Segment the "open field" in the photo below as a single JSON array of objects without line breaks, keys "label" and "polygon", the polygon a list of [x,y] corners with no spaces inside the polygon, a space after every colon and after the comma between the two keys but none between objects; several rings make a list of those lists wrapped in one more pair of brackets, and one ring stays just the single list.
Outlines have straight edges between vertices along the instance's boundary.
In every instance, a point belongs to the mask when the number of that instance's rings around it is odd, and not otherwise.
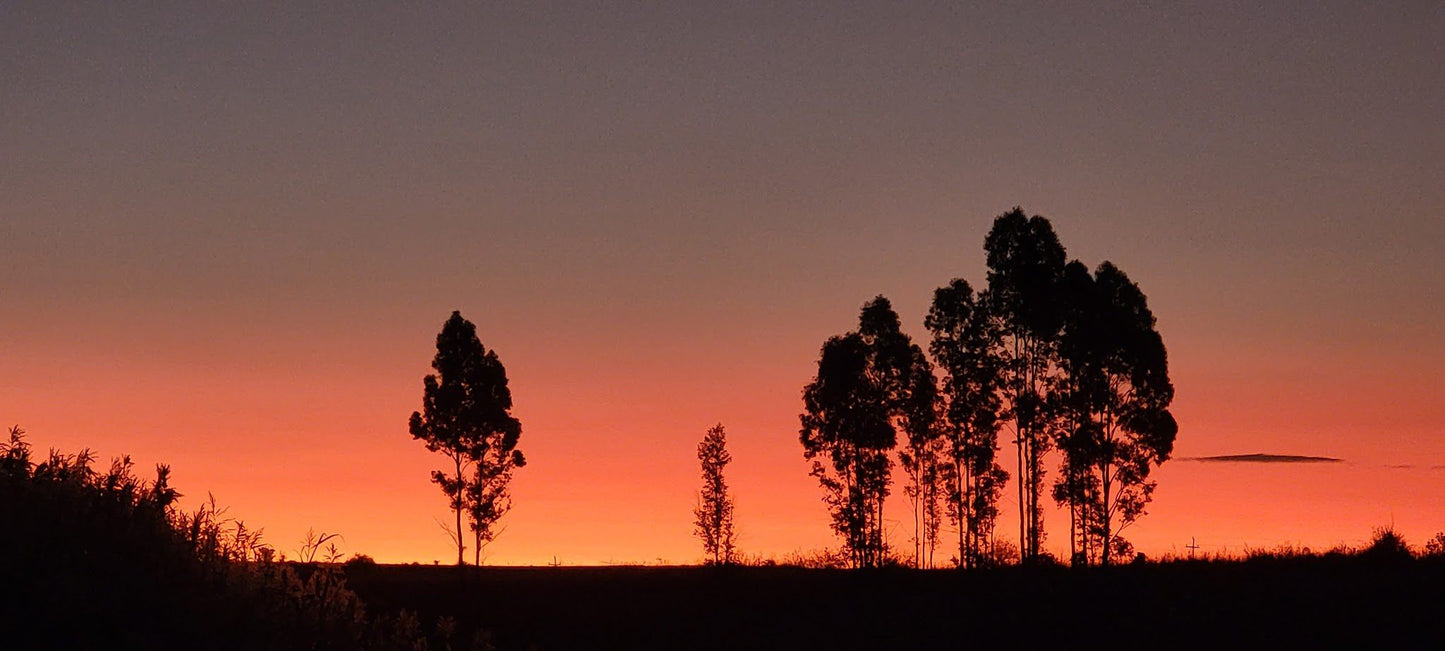
[{"label": "open field", "polygon": [[466,638],[478,625],[489,630],[501,649],[664,648],[931,648],[994,645],[1017,648],[1139,647],[1362,648],[1396,645],[1408,648],[1437,647],[1445,637],[1445,562],[1434,560],[1375,562],[1368,559],[1319,557],[1228,562],[1181,562],[1085,569],[1013,568],[970,572],[889,570],[861,572],[791,568],[607,567],[566,568],[387,566],[349,568],[347,581],[373,612],[406,608],[425,620],[449,615]]}]

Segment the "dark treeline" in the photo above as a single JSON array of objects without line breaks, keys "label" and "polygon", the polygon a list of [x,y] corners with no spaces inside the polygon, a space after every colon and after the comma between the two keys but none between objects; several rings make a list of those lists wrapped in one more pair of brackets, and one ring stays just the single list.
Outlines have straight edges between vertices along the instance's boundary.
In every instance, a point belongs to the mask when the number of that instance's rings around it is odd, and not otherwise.
[{"label": "dark treeline", "polygon": [[975,568],[1004,560],[995,530],[999,499],[1010,474],[996,460],[1002,436],[1015,444],[1020,559],[1029,563],[1043,558],[1046,457],[1057,450],[1059,469],[1047,493],[1070,514],[1070,563],[1107,565],[1133,553],[1122,532],[1142,515],[1155,487],[1149,471],[1169,458],[1178,429],[1169,409],[1173,396],[1165,348],[1142,290],[1107,260],[1094,269],[1068,259],[1048,219],[1015,209],[997,218],[986,238],[987,280],[981,290],[958,278],[937,289],[924,325],[931,335],[927,353],[906,334],[889,301],[881,295],[863,305],[857,329],[827,340],[821,350],[816,378],[804,388],[801,441],[851,566],[876,567],[895,558],[886,540],[883,509],[892,481],[893,454],[907,476],[905,492],[912,507],[914,567],[932,567],[945,516],[957,531],[954,564]]}]

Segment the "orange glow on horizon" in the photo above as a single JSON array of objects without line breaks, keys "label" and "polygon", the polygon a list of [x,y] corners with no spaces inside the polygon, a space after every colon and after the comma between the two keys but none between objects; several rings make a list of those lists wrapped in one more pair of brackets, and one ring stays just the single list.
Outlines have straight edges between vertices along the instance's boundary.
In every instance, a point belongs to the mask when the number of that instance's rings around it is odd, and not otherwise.
[{"label": "orange glow on horizon", "polygon": [[[293,554],[307,528],[343,534],[346,553],[366,553],[383,562],[447,562],[454,553],[438,523],[448,519],[441,494],[427,479],[440,460],[406,433],[405,419],[419,402],[436,326],[427,322],[391,338],[273,339],[250,354],[236,349],[208,358],[104,355],[127,346],[98,338],[78,344],[106,364],[12,356],[5,404],[38,449],[92,447],[103,458],[129,452],[143,470],[156,461],[169,463],[187,504],[210,493],[282,551]],[[479,332],[508,366],[529,463],[514,479],[514,505],[501,536],[487,551],[487,563],[501,564],[693,563],[701,556],[691,532],[691,510],[698,482],[695,446],[705,428],[720,420],[728,429],[741,549],[745,554],[772,557],[837,545],[797,442],[798,392],[813,370],[815,346],[803,333],[746,358],[713,349],[627,358],[627,351],[606,352],[603,339],[558,347],[549,342],[490,335],[484,321]],[[1236,552],[1286,543],[1320,549],[1363,541],[1374,527],[1393,524],[1417,544],[1445,527],[1445,444],[1432,434],[1442,414],[1421,368],[1345,354],[1306,356],[1208,349],[1185,344],[1171,350],[1181,431],[1173,459],[1157,471],[1158,488],[1148,514],[1125,535],[1147,554],[1179,553],[1193,536],[1206,552]],[[1210,464],[1187,457],[1250,452],[1322,454],[1344,458],[1341,464]],[[889,529],[894,547],[907,551],[912,526],[896,470]],[[997,534],[1007,541],[1018,535],[1012,492],[1005,491]],[[1055,511],[1048,514],[1048,550],[1063,556],[1067,521]],[[604,353],[578,361],[576,351],[592,347]],[[936,563],[949,557],[946,532]],[[1006,446],[1000,455],[1007,468],[1013,454]]]}]

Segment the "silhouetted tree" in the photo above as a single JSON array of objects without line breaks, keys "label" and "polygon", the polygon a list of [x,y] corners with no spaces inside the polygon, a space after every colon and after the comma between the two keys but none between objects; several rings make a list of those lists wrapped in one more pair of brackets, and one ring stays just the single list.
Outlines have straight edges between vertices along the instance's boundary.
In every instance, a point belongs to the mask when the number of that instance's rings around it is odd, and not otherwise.
[{"label": "silhouetted tree", "polygon": [[[869,373],[883,390],[888,418],[895,442],[899,431],[907,435],[909,446],[899,454],[908,464],[910,483],[907,489],[914,508],[914,564],[920,568],[927,559],[937,534],[938,524],[936,504],[937,466],[937,388],[932,367],[923,351],[902,331],[901,322],[888,299],[880,295],[864,305],[860,313],[858,332],[869,348]],[[882,525],[884,499],[877,501],[879,527],[875,531],[880,559],[888,552]],[[887,495],[886,477],[883,496]]]},{"label": "silhouetted tree", "polygon": [[891,463],[889,452],[896,446],[898,430],[909,426],[908,407],[920,351],[901,330],[899,319],[886,298],[879,296],[862,307],[857,331],[828,339],[821,352],[817,377],[804,390],[805,411],[801,416],[801,438],[806,458],[813,462],[812,472],[826,491],[824,500],[832,512],[834,529],[842,536],[853,566],[876,567],[887,561],[888,552],[883,523],[883,508],[889,490]]},{"label": "silhouetted tree", "polygon": [[896,434],[889,420],[885,390],[869,371],[870,351],[862,337],[855,332],[830,338],[821,349],[816,378],[804,390],[805,411],[801,416],[800,438],[806,459],[812,462],[811,474],[817,478],[825,492],[823,500],[831,512],[833,529],[842,537],[852,567],[867,567],[881,564],[883,555],[881,509],[887,491],[889,463],[888,452],[896,443]]},{"label": "silhouetted tree", "polygon": [[1041,461],[1049,446],[1049,406],[1057,338],[1061,324],[1058,287],[1065,263],[1065,253],[1048,220],[1040,216],[1027,217],[1020,207],[997,218],[986,238],[989,307],[1003,336],[999,348],[1007,379],[1003,386],[1006,409],[1014,428],[1018,464],[1021,555],[1026,562],[1039,556],[1044,535],[1040,498],[1044,469]]},{"label": "silhouetted tree", "polygon": [[719,423],[707,431],[697,450],[703,483],[698,505],[695,509],[695,534],[703,541],[704,553],[713,565],[732,564],[735,559],[734,531],[733,527],[734,503],[725,481],[724,470],[732,458],[726,447],[726,435],[723,425]]},{"label": "silhouetted tree", "polygon": [[508,489],[514,468],[525,467],[525,457],[516,447],[520,430],[519,425],[515,435],[504,433],[490,438],[475,462],[472,474],[466,488],[469,526],[474,538],[474,563],[480,565],[482,550],[501,532],[494,526],[511,508],[511,497]]},{"label": "silhouetted tree", "polygon": [[939,493],[942,477],[941,465],[943,424],[939,416],[939,395],[932,365],[919,347],[911,346],[912,361],[909,390],[902,403],[902,428],[907,437],[907,445],[899,450],[900,464],[908,474],[909,483],[905,490],[913,508],[914,544],[914,566],[921,569],[932,566],[932,557],[937,544],[941,520]]},{"label": "silhouetted tree", "polygon": [[946,402],[941,430],[945,461],[941,467],[948,513],[958,530],[958,562],[961,567],[975,567],[992,558],[991,544],[998,500],[1009,474],[996,462],[1002,406],[1000,396],[1005,362],[999,355],[1001,333],[988,309],[986,296],[976,296],[967,281],[955,278],[948,286],[937,288],[925,325],[932,334],[930,352],[943,373],[942,394]]},{"label": "silhouetted tree", "polygon": [[1101,264],[1091,278],[1083,264],[1074,261],[1065,271],[1062,287],[1066,288],[1062,330],[1058,350],[1062,372],[1056,394],[1061,416],[1060,445],[1065,453],[1062,473],[1055,487],[1055,497],[1069,506],[1075,539],[1071,543],[1077,560],[1110,564],[1113,558],[1126,557],[1133,549],[1119,534],[1143,514],[1156,483],[1148,479],[1152,467],[1169,459],[1178,427],[1168,408],[1174,395],[1168,375],[1167,353],[1144,295],[1125,274],[1108,261]]},{"label": "silhouetted tree", "polygon": [[495,535],[492,525],[510,506],[505,489],[513,468],[525,465],[524,457],[516,448],[521,429],[519,421],[510,414],[512,400],[504,367],[494,351],[487,350],[478,339],[473,324],[454,311],[437,337],[437,353],[431,366],[437,372],[424,377],[423,411],[412,413],[409,424],[412,436],[423,441],[429,450],[443,453],[453,464],[453,474],[434,470],[432,478],[442,489],[456,518],[455,540],[458,548],[458,565],[464,564],[463,514],[468,514],[478,547],[476,561],[480,561],[480,545]]},{"label": "silhouetted tree", "polygon": [[1091,523],[1098,511],[1093,505],[1099,501],[1099,482],[1090,469],[1098,455],[1097,442],[1099,438],[1093,426],[1090,388],[1094,385],[1093,379],[1097,366],[1095,360],[1101,323],[1097,313],[1096,287],[1088,268],[1080,262],[1073,261],[1066,265],[1061,281],[1063,321],[1060,334],[1059,363],[1063,372],[1056,379],[1053,406],[1057,420],[1056,443],[1063,455],[1059,476],[1053,488],[1055,501],[1067,508],[1070,520],[1070,557],[1072,565],[1085,565],[1098,556],[1097,537],[1091,534]]}]

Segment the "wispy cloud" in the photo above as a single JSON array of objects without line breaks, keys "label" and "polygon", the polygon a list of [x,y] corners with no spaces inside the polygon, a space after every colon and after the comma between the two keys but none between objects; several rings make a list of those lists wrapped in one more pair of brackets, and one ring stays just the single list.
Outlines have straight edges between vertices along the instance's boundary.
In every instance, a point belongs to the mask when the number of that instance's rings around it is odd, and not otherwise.
[{"label": "wispy cloud", "polygon": [[1216,463],[1340,463],[1344,460],[1339,458],[1320,456],[1277,454],[1254,453],[1252,454],[1220,455],[1197,457],[1185,457],[1180,460]]}]

